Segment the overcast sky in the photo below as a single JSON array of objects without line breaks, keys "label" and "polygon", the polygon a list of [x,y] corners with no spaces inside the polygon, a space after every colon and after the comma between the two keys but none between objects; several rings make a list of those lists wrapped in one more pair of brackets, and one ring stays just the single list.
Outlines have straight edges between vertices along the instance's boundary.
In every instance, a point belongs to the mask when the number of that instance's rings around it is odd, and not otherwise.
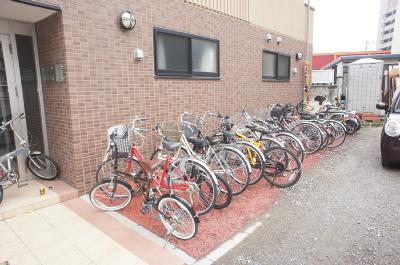
[{"label": "overcast sky", "polygon": [[380,0],[310,0],[311,6],[315,7],[314,20],[314,53],[332,52],[341,51],[361,51],[365,50],[366,41],[375,41],[368,49],[376,50],[376,41],[378,21],[380,5]]}]

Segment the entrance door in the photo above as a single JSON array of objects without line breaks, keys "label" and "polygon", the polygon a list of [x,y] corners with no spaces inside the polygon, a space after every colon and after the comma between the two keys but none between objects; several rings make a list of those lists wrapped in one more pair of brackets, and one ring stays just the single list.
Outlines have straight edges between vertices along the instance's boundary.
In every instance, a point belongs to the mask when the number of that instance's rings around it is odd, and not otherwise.
[{"label": "entrance door", "polygon": [[[12,50],[9,35],[5,34],[0,34],[0,122],[6,122],[18,116],[21,112],[21,104],[18,97],[19,93],[16,83],[16,79],[11,50]],[[15,149],[20,144],[18,140],[10,130],[7,130],[0,135],[0,155],[3,155]],[[26,170],[22,158],[18,158],[15,162],[18,163],[18,168],[22,176],[26,176]],[[16,130],[18,130],[23,137],[27,133],[21,129],[25,128],[24,121],[17,121],[14,125]]]}]

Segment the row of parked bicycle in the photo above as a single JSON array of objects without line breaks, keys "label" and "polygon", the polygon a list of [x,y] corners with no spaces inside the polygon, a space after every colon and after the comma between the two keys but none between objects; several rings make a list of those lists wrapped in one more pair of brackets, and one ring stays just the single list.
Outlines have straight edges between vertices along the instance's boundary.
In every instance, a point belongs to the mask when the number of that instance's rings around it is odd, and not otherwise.
[{"label": "row of parked bicycle", "polygon": [[127,206],[135,195],[143,195],[143,200],[140,211],[144,214],[149,213],[154,209],[159,215],[168,235],[172,235],[180,239],[190,239],[196,235],[200,216],[214,209],[222,209],[229,206],[234,196],[243,193],[249,185],[254,185],[264,177],[272,186],[283,188],[292,186],[300,179],[302,172],[302,163],[306,155],[314,153],[324,148],[337,147],[345,141],[347,134],[351,134],[360,129],[361,123],[355,112],[345,111],[328,105],[318,114],[298,112],[298,107],[288,104],[284,106],[278,105],[264,109],[264,115],[251,115],[245,110],[231,117],[218,113],[209,113],[199,116],[187,113],[180,114],[179,125],[158,124],[152,129],[159,134],[161,142],[149,159],[145,159],[140,150],[145,140],[145,134],[151,131],[137,126],[148,119],[142,118],[135,118],[130,125],[117,125],[108,129],[108,147],[102,163],[96,173],[96,184],[90,192],[90,199],[93,205],[103,210],[119,210]]}]

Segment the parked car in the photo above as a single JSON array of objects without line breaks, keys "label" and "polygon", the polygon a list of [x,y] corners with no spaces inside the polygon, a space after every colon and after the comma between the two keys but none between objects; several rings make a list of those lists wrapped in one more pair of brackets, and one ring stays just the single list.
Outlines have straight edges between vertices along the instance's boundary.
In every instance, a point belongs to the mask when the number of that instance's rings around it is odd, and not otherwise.
[{"label": "parked car", "polygon": [[390,165],[395,162],[400,162],[400,89],[397,89],[393,97],[392,105],[390,106],[386,103],[381,102],[376,105],[376,109],[385,110],[386,112],[386,117],[384,125],[381,136],[381,160],[382,166],[386,167]]}]

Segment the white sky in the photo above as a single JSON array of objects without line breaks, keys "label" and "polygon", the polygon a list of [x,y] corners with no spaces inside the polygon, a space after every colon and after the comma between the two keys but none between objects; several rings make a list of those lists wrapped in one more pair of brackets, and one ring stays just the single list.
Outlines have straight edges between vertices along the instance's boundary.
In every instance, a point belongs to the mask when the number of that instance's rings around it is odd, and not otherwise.
[{"label": "white sky", "polygon": [[376,41],[380,4],[380,0],[310,0],[311,6],[315,7],[314,20],[314,38],[313,36],[314,53],[318,53],[344,51],[365,51],[366,40],[375,42],[369,45],[369,50],[376,50]]}]

